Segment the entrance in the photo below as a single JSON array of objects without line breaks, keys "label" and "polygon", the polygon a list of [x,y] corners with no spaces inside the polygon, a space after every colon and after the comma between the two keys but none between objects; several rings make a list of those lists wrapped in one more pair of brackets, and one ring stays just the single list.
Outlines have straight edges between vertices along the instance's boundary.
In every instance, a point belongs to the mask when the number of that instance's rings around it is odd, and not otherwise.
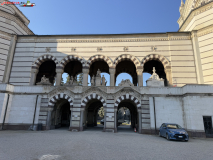
[{"label": "entrance", "polygon": [[207,139],[208,138],[213,138],[213,134],[212,123],[212,117],[210,116],[204,116],[203,118],[205,131]]},{"label": "entrance", "polygon": [[131,101],[125,100],[123,101],[118,105],[117,118],[117,130],[118,132],[123,131],[129,131],[133,132],[135,127],[138,131],[138,118],[137,109],[135,105],[135,103],[134,105]]},{"label": "entrance", "polygon": [[84,115],[84,119],[83,123],[84,129],[89,130],[103,130],[104,126],[104,111],[102,102],[98,100],[91,100],[87,105],[85,109]]},{"label": "entrance", "polygon": [[68,101],[69,100],[62,99],[60,100],[56,103],[52,112],[51,119],[51,129],[64,128],[69,129],[70,123],[71,112],[70,109],[70,105]]}]

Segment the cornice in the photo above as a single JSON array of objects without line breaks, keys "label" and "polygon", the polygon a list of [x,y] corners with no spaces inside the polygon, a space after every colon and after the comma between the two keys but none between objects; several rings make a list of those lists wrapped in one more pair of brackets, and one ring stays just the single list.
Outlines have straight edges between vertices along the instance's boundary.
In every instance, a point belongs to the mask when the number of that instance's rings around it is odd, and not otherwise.
[{"label": "cornice", "polygon": [[184,31],[188,25],[192,20],[194,17],[204,12],[213,8],[213,1],[212,1],[208,3],[207,4],[193,10],[189,13],[189,15],[183,23],[179,30],[180,31]]},{"label": "cornice", "polygon": [[[3,31],[0,31],[0,38],[7,39],[7,40],[11,40],[11,35]],[[3,34],[3,35],[2,36],[2,34]]]},{"label": "cornice", "polygon": [[32,37],[24,39],[22,38],[18,38],[18,42],[21,43],[40,43],[98,43],[115,42],[141,42],[158,41],[169,41],[186,40],[190,40],[190,35],[186,36],[178,36],[163,38],[134,38],[128,39],[130,38],[122,39],[114,39],[110,38],[106,39],[107,38],[101,39],[56,39],[42,39],[38,38],[32,39]]},{"label": "cornice", "polygon": [[29,35],[34,35],[34,33],[24,24],[22,24],[24,23],[20,21],[20,19],[11,14],[7,13],[3,11],[0,11],[0,16],[11,20],[15,22],[16,24],[17,22],[17,26],[18,25]]},{"label": "cornice", "polygon": [[200,30],[198,30],[197,35],[197,37],[200,37],[208,34],[213,33],[213,25],[209,26]]}]

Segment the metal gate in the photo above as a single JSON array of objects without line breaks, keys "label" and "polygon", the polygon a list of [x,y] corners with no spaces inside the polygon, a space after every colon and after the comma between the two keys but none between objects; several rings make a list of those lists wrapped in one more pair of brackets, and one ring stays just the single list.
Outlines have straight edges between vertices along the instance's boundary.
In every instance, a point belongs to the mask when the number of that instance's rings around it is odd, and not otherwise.
[{"label": "metal gate", "polygon": [[204,116],[203,119],[204,125],[206,136],[206,137],[211,138],[213,138],[213,134],[212,123],[212,117],[210,116]]}]

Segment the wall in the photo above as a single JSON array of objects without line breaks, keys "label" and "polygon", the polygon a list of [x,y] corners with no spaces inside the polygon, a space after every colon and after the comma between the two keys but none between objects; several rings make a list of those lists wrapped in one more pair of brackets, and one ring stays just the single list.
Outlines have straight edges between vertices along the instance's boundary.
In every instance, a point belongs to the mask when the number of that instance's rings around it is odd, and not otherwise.
[{"label": "wall", "polygon": [[[32,63],[37,60],[40,56],[48,54],[56,57],[59,62],[64,58],[69,55],[73,55],[82,56],[86,60],[95,55],[102,55],[107,56],[113,61],[120,55],[125,54],[129,54],[134,56],[139,59],[140,63],[148,55],[152,54],[156,54],[164,56],[167,60],[171,62],[172,70],[172,76],[173,81],[176,80],[178,86],[182,86],[185,84],[195,84],[197,83],[195,71],[195,65],[193,56],[192,41],[191,43],[190,33],[164,33],[160,34],[156,33],[157,34],[119,35],[101,35],[93,36],[95,35],[87,36],[18,36],[12,68],[12,70],[9,82],[14,85],[29,85],[30,79],[31,74],[30,74]],[[156,51],[152,50],[153,45],[157,48]],[[50,52],[46,51],[47,46],[50,48]],[[125,47],[129,47],[127,51],[123,51]],[[100,51],[96,48],[102,47],[102,51]],[[72,48],[75,48],[76,50],[72,52]]]}]

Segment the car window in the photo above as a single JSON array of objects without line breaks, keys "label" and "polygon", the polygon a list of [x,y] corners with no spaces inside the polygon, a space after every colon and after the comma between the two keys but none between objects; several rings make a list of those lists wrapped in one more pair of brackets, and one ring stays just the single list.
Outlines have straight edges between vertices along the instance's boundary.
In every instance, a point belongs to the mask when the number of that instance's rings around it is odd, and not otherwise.
[{"label": "car window", "polygon": [[174,124],[168,124],[167,127],[169,129],[181,129],[182,127],[178,125]]}]

